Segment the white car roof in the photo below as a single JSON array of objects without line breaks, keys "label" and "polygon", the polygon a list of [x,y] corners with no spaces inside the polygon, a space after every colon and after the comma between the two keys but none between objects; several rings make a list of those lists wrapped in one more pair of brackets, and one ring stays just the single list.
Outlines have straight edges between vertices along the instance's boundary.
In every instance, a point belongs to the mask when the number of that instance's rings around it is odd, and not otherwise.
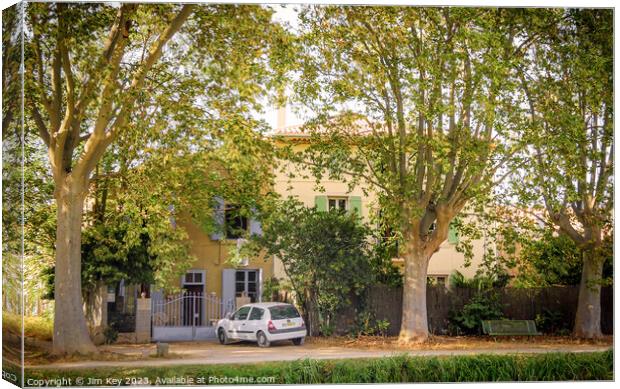
[{"label": "white car roof", "polygon": [[254,307],[267,308],[275,306],[288,305],[292,306],[292,304],[279,302],[263,302],[261,303],[253,303],[244,305],[241,307]]}]

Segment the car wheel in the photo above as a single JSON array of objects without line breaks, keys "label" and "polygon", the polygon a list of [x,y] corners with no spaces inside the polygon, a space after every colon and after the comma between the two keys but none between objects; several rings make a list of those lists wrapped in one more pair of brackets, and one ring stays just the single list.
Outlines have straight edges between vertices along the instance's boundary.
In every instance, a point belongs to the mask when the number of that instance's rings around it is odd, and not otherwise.
[{"label": "car wheel", "polygon": [[257,343],[259,347],[269,347],[270,345],[270,343],[263,331],[259,331],[257,334]]},{"label": "car wheel", "polygon": [[223,328],[220,328],[218,331],[218,339],[220,343],[220,344],[224,345],[228,343],[228,338]]},{"label": "car wheel", "polygon": [[299,337],[301,338],[296,338],[292,339],[293,344],[297,346],[305,344],[304,343],[305,337]]}]

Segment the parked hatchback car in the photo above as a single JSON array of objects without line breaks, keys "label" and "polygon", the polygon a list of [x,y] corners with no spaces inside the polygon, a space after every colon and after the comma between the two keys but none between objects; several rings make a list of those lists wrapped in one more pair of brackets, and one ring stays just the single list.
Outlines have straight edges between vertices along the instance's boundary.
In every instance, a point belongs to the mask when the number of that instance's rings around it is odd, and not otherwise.
[{"label": "parked hatchback car", "polygon": [[221,344],[226,344],[230,342],[243,340],[254,341],[261,347],[269,347],[272,341],[287,340],[292,340],[294,345],[303,345],[307,330],[305,324],[297,309],[292,304],[269,302],[248,304],[241,307],[234,313],[228,314],[226,318],[218,321],[216,329],[218,338]]}]

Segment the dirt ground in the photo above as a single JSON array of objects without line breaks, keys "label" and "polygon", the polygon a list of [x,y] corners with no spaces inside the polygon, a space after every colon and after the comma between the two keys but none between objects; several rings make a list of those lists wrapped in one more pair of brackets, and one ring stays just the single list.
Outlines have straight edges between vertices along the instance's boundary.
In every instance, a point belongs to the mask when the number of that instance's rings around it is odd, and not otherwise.
[{"label": "dirt ground", "polygon": [[30,354],[31,358],[26,358],[26,364],[31,367],[78,368],[116,366],[161,366],[181,364],[254,363],[259,362],[293,360],[305,358],[324,359],[355,358],[373,358],[405,353],[415,356],[465,355],[489,353],[496,354],[563,352],[584,352],[603,351],[613,346],[613,337],[609,336],[595,341],[588,341],[567,337],[509,337],[505,338],[477,337],[455,337],[442,336],[431,338],[427,343],[409,346],[398,345],[397,338],[363,337],[354,339],[343,337],[319,338],[308,338],[303,346],[295,346],[289,341],[276,342],[269,348],[258,348],[255,343],[243,342],[226,345],[221,345],[215,341],[185,342],[170,343],[170,354],[166,357],[156,357],[156,344],[119,344],[100,346],[100,353],[89,358],[75,356],[59,358],[42,353]]},{"label": "dirt ground", "polygon": [[307,338],[307,343],[314,347],[331,346],[399,350],[405,351],[412,350],[449,350],[482,349],[514,348],[520,346],[538,348],[552,348],[562,345],[580,345],[613,346],[613,335],[594,340],[588,340],[565,336],[499,336],[495,337],[485,336],[431,336],[427,342],[419,345],[403,345],[398,343],[398,337],[361,336],[357,338],[338,337],[318,338]]}]

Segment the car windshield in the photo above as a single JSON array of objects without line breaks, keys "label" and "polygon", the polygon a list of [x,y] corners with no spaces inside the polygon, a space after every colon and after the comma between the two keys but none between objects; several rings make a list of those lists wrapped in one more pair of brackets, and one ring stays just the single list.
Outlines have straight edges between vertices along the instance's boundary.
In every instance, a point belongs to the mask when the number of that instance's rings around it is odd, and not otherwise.
[{"label": "car windshield", "polygon": [[269,308],[271,315],[271,320],[276,320],[296,318],[300,317],[299,313],[295,307],[291,305],[280,305],[278,306],[274,306]]}]

